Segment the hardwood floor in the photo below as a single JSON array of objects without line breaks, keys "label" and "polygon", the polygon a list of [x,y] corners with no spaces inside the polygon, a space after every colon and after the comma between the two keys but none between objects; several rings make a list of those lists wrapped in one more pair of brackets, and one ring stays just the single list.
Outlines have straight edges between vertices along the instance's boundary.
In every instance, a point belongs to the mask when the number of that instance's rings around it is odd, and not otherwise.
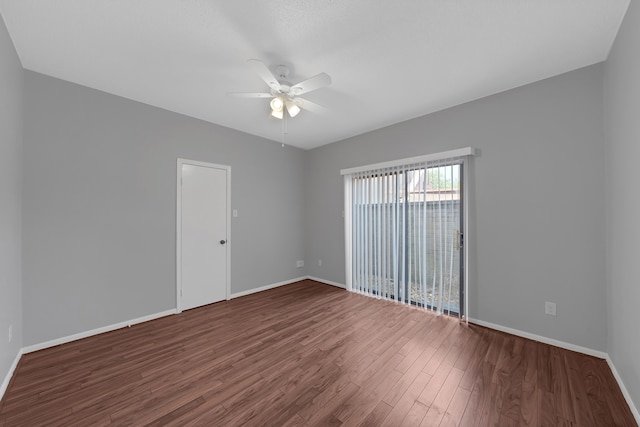
[{"label": "hardwood floor", "polygon": [[453,319],[397,304],[372,299],[312,281],[302,282],[193,310],[29,354],[23,356],[0,406],[0,426],[100,426],[104,425],[211,426],[513,426],[520,425],[637,426],[607,364],[602,360],[473,325],[466,326]]}]

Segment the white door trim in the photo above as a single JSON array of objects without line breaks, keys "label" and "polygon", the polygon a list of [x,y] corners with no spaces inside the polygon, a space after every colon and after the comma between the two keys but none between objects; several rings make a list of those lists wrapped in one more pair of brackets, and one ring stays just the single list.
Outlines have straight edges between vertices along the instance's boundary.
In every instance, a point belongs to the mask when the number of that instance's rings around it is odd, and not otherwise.
[{"label": "white door trim", "polygon": [[182,244],[182,232],[181,228],[182,218],[181,208],[182,190],[181,179],[182,181],[182,167],[184,164],[225,170],[227,174],[227,185],[226,192],[227,196],[226,227],[226,267],[227,271],[226,278],[226,299],[230,300],[230,244],[231,194],[231,166],[215,164],[206,162],[177,158],[176,201],[176,313],[182,312],[182,298],[181,294],[182,284],[182,270],[181,272],[182,258],[181,250]]}]

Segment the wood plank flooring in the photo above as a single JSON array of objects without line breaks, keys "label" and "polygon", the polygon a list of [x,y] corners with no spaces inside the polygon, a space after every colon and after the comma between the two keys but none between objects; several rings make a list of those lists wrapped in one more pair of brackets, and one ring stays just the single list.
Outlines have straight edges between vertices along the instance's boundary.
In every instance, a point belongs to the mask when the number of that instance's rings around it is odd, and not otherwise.
[{"label": "wood plank flooring", "polygon": [[143,426],[489,426],[637,426],[606,361],[477,326],[460,324],[457,320],[402,305],[372,299],[312,281],[306,281],[228,301],[24,355],[0,405],[0,426]]}]

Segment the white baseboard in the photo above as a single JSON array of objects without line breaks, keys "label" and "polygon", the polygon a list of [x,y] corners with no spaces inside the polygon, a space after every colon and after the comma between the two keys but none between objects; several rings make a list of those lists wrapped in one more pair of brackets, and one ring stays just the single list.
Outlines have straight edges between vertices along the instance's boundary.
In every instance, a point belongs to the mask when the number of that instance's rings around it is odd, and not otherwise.
[{"label": "white baseboard", "polygon": [[603,352],[553,339],[530,333],[475,319],[470,318],[469,322],[475,324],[525,338],[573,351],[604,359],[609,366],[637,423],[640,425],[640,413],[634,403],[624,383],[608,353]]},{"label": "white baseboard", "polygon": [[605,359],[609,356],[607,353],[579,346],[561,341],[546,337],[522,331],[476,319],[469,318],[469,322],[475,324],[503,332],[551,345],[573,351],[593,356],[598,358]]},{"label": "white baseboard", "polygon": [[0,387],[0,401],[1,401],[8,386],[11,380],[16,369],[23,352],[21,348],[16,355],[16,356]]},{"label": "white baseboard", "polygon": [[[121,322],[68,336],[29,346],[22,348],[22,354],[25,354],[62,344],[103,333],[149,321],[177,313],[177,309],[172,309],[149,315],[127,321]],[[252,289],[247,291],[231,294],[230,299],[239,297],[293,283],[306,279],[305,276]]]},{"label": "white baseboard", "polygon": [[591,349],[530,333],[475,319],[470,318],[469,322],[475,324],[525,338],[573,351],[604,359],[609,366],[637,423],[640,425],[640,413],[634,403],[624,383],[608,353]]},{"label": "white baseboard", "polygon": [[627,389],[622,380],[622,378],[619,374],[614,364],[609,355],[607,355],[606,360],[618,384],[629,407],[635,418],[636,422],[640,425],[640,413],[634,403]]},{"label": "white baseboard", "polygon": [[51,347],[88,337],[134,325],[177,313],[175,309],[165,311],[161,312],[114,324],[75,334],[26,347],[22,348],[22,353],[25,354]]},{"label": "white baseboard", "polygon": [[327,280],[311,276],[306,276],[306,280],[307,279],[315,281],[333,286],[341,288],[346,289],[345,285],[340,283]]},{"label": "white baseboard", "polygon": [[294,279],[284,281],[255,288],[249,290],[231,294],[229,299],[232,299],[252,294],[264,291],[286,285],[301,281],[306,279],[306,277],[299,277]]}]

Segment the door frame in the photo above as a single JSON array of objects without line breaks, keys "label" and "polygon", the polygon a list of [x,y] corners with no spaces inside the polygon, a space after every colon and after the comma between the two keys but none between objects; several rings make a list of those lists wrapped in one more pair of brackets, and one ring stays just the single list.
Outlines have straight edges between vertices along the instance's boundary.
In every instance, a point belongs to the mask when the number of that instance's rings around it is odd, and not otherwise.
[{"label": "door frame", "polygon": [[226,300],[230,300],[230,265],[231,245],[230,241],[231,223],[231,166],[211,163],[181,158],[177,158],[176,191],[176,313],[182,312],[182,297],[181,293],[182,287],[182,271],[181,267],[182,259],[182,255],[181,251],[182,245],[182,230],[181,226],[182,214],[182,166],[186,164],[189,165],[225,170],[227,178],[226,187],[226,201],[227,205],[226,214],[226,272]]},{"label": "door frame", "polygon": [[346,287],[347,291],[353,291],[353,273],[352,264],[353,232],[352,223],[354,213],[352,207],[352,178],[355,173],[360,172],[395,167],[414,163],[427,162],[435,160],[458,159],[462,167],[462,198],[461,202],[462,216],[462,227],[463,239],[461,264],[464,268],[461,286],[464,290],[464,296],[460,306],[464,305],[464,320],[467,324],[470,317],[469,309],[470,253],[470,246],[472,234],[472,226],[470,219],[471,200],[475,200],[475,196],[471,197],[470,176],[474,169],[471,159],[476,155],[476,148],[467,147],[443,152],[408,158],[349,168],[339,170],[343,177],[344,199],[343,209],[345,246],[345,275]]}]

